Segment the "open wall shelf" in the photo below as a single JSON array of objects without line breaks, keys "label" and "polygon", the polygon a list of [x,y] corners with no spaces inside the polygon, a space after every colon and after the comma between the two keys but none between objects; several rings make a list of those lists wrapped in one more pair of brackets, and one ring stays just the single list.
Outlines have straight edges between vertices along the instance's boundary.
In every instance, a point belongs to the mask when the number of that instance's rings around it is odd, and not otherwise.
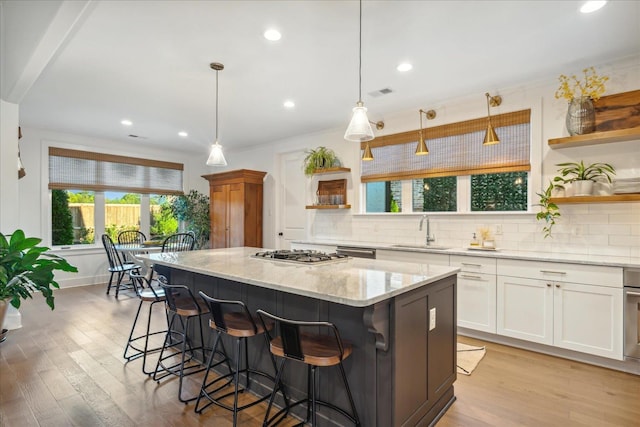
[{"label": "open wall shelf", "polygon": [[551,202],[558,204],[574,204],[597,203],[627,202],[640,202],[640,194],[635,193],[633,194],[619,194],[604,196],[583,196],[561,197],[551,198]]},{"label": "open wall shelf", "polygon": [[553,149],[585,146],[627,141],[634,140],[640,140],[640,126],[632,128],[592,133],[583,135],[577,135],[568,137],[551,139],[548,140],[548,145]]}]

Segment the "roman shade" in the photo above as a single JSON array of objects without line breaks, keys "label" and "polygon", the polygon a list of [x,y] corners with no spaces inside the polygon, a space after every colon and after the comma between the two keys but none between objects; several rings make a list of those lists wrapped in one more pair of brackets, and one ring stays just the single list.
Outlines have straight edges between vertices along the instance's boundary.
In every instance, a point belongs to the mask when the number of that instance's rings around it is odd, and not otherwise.
[{"label": "roman shade", "polygon": [[[361,161],[361,182],[402,180],[444,176],[453,176],[522,171],[530,171],[530,109],[492,116],[492,124],[498,133],[501,143],[484,147],[482,143],[487,124],[487,118],[481,118],[424,129],[423,131],[430,154],[425,156],[416,156],[415,151],[419,136],[419,130],[410,131],[381,137],[369,142],[375,161]],[[364,142],[360,147],[364,149]]]},{"label": "roman shade", "polygon": [[83,151],[49,147],[49,189],[72,189],[98,191],[123,191],[144,194],[183,194],[183,164]]}]

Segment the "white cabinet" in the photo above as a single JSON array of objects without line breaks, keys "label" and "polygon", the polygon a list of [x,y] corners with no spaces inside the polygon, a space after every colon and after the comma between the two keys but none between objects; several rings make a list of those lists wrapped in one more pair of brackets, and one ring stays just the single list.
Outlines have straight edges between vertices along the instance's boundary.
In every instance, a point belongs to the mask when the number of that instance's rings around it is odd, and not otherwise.
[{"label": "white cabinet", "polygon": [[551,285],[540,280],[517,277],[497,276],[497,334],[549,345],[553,345],[553,290]]},{"label": "white cabinet", "polygon": [[453,255],[450,258],[450,265],[462,269],[458,274],[457,287],[457,326],[496,334],[496,259]]},{"label": "white cabinet", "polygon": [[393,261],[410,262],[426,264],[449,266],[449,255],[445,254],[428,252],[411,251],[384,249],[377,249],[376,254],[376,258],[382,260]]},{"label": "white cabinet", "polygon": [[[507,260],[497,260],[497,334],[615,359],[622,360],[623,348],[623,305],[622,268],[613,267]],[[565,279],[581,277],[585,283],[575,283]]]}]

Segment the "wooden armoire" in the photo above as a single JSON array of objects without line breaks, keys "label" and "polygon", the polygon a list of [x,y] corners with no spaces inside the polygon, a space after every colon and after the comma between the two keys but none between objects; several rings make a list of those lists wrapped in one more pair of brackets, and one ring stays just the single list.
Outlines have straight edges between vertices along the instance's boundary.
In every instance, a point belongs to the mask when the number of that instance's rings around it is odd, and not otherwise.
[{"label": "wooden armoire", "polygon": [[233,171],[204,175],[202,176],[209,181],[210,191],[210,210],[211,232],[210,238],[211,248],[222,248],[247,246],[256,247],[262,247],[263,222],[263,180],[266,172],[243,169]]}]

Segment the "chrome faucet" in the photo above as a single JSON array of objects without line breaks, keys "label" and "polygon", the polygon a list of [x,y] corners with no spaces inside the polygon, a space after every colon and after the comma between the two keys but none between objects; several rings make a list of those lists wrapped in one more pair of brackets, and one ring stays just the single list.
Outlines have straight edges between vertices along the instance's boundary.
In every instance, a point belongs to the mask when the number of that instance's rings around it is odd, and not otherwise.
[{"label": "chrome faucet", "polygon": [[425,246],[429,246],[431,242],[435,242],[435,236],[430,235],[430,224],[429,219],[427,215],[423,215],[420,221],[419,226],[419,230],[422,231],[423,223],[426,218],[426,233]]}]

